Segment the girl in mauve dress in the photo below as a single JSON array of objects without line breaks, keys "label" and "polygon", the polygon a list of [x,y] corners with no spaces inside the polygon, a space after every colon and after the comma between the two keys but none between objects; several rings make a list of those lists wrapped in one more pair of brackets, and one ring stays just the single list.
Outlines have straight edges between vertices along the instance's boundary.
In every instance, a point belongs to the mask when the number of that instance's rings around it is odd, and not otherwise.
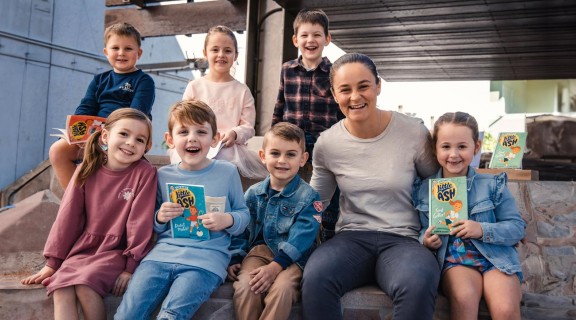
[{"label": "girl in mauve dress", "polygon": [[103,130],[92,135],[86,145],[83,162],[77,169],[63,196],[58,214],[49,234],[44,250],[47,263],[39,272],[22,280],[23,284],[44,284],[49,295],[54,295],[54,319],[78,319],[77,303],[79,302],[85,319],[106,319],[106,312],[103,298],[108,292],[118,296],[123,294],[138,263],[152,247],[153,217],[157,184],[156,169],[142,157],[151,147],[151,123],[144,113],[132,108],[121,108],[110,114]]}]

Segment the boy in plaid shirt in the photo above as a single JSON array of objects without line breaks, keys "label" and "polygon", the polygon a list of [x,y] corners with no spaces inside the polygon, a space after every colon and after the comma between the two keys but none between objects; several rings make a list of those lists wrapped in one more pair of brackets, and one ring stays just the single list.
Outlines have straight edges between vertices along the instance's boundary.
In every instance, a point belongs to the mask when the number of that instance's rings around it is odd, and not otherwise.
[{"label": "boy in plaid shirt", "polygon": [[[322,57],[324,47],[330,43],[329,22],[327,15],[321,10],[317,9],[312,10],[304,9],[298,13],[293,24],[294,30],[293,43],[301,52],[301,56],[297,59],[286,62],[282,67],[279,92],[273,114],[272,126],[279,122],[287,122],[292,123],[304,130],[306,151],[310,155],[307,166],[303,169],[309,173],[314,145],[320,133],[329,128],[344,117],[330,90],[329,72],[332,64],[327,57]],[[339,190],[337,190],[323,216],[323,238],[329,238],[333,233],[338,216],[338,204]]]}]

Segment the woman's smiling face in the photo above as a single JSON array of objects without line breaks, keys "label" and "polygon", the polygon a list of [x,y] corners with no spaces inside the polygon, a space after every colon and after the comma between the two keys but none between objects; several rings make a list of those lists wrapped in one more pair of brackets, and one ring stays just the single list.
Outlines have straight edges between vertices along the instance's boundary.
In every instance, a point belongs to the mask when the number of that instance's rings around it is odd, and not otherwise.
[{"label": "woman's smiling face", "polygon": [[374,75],[365,65],[359,62],[353,62],[342,65],[338,69],[333,71],[332,86],[333,95],[341,110],[349,121],[361,121],[367,119],[376,108],[377,100],[381,87]]}]

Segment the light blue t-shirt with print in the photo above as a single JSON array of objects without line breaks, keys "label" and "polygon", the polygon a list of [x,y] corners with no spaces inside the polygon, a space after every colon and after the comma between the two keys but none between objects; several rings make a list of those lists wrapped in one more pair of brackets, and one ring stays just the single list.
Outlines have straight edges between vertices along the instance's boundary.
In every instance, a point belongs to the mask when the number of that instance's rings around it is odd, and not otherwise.
[{"label": "light blue t-shirt with print", "polygon": [[[224,282],[227,273],[227,269],[231,256],[229,251],[230,235],[240,235],[249,223],[249,212],[245,202],[241,183],[237,168],[229,162],[220,160],[214,160],[205,168],[198,171],[181,170],[176,163],[158,169],[158,184],[156,206],[156,212],[154,216],[154,229],[158,236],[157,243],[143,261],[149,260],[170,263],[175,263],[197,267],[211,272],[221,277]],[[178,183],[205,186],[205,196],[216,197],[226,197],[226,207],[225,212],[231,214],[234,220],[233,225],[227,229],[215,232],[210,230],[210,239],[205,241],[188,238],[172,238],[170,223],[162,224],[157,222],[156,215],[162,203],[169,201],[167,192],[166,183]]]}]

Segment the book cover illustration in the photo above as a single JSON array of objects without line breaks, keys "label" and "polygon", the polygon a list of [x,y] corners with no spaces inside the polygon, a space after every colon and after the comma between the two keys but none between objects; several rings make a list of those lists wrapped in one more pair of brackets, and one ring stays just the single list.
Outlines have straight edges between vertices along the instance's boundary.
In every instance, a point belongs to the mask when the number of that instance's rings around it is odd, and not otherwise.
[{"label": "book cover illustration", "polygon": [[206,205],[204,191],[204,187],[202,186],[181,184],[167,183],[167,187],[168,197],[171,202],[178,203],[184,207],[183,215],[175,218],[170,221],[172,234],[173,238],[190,238],[200,240],[209,240],[210,236],[209,231],[198,217],[206,213]]},{"label": "book cover illustration", "polygon": [[434,234],[449,234],[453,225],[456,221],[468,219],[467,188],[466,176],[460,176],[462,177],[429,179],[429,226],[436,226],[432,232]]},{"label": "book cover illustration", "polygon": [[66,129],[54,128],[61,133],[51,134],[51,136],[59,137],[65,139],[70,144],[74,144],[85,143],[94,132],[101,131],[107,118],[87,115],[68,115],[66,119]]},{"label": "book cover illustration", "polygon": [[514,168],[518,169],[522,167],[522,160],[525,149],[527,132],[506,132],[499,134],[497,143],[488,168]]}]

